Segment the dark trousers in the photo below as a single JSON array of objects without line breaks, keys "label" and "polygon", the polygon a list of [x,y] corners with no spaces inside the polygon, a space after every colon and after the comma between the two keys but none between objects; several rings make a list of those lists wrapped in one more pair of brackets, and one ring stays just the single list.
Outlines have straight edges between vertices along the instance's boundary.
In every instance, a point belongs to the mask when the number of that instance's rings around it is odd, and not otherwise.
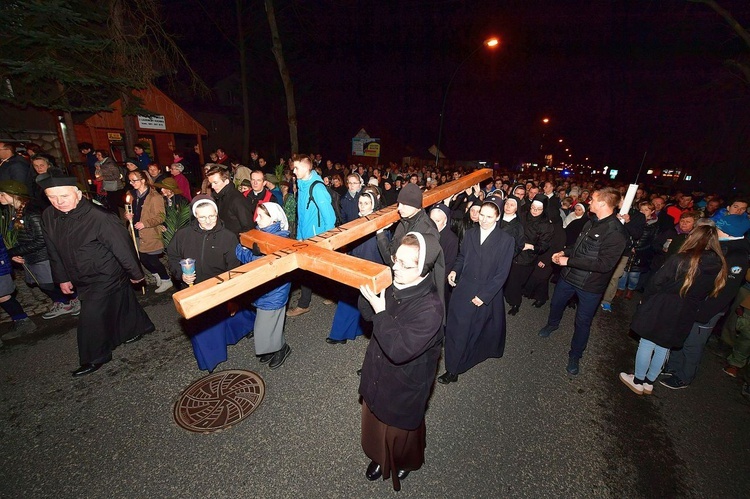
[{"label": "dark trousers", "polygon": [[139,253],[140,259],[143,265],[150,273],[154,274],[158,274],[162,280],[169,280],[170,278],[165,267],[160,260],[159,255],[155,255],[143,253]]},{"label": "dark trousers", "polygon": [[575,324],[569,357],[580,359],[587,345],[593,318],[598,308],[603,293],[588,292],[574,286],[561,277],[556,286],[550,304],[550,311],[547,324],[554,327],[558,327],[568,302],[574,295],[578,297],[578,304],[576,308]]},{"label": "dark trousers", "polygon": [[522,290],[527,281],[534,270],[534,265],[520,265],[513,262],[504,290],[504,296],[507,303],[512,306],[520,306],[522,301]]},{"label": "dark trousers", "polygon": [[302,308],[307,308],[310,306],[312,295],[312,288],[302,285],[300,287],[301,295],[296,306]]},{"label": "dark trousers", "polygon": [[670,352],[666,370],[675,372],[676,376],[686,384],[690,384],[694,379],[697,373],[699,365],[703,355],[704,348],[716,324],[723,314],[723,312],[716,315],[706,324],[694,323],[689,334],[684,343],[682,349],[675,349]]}]

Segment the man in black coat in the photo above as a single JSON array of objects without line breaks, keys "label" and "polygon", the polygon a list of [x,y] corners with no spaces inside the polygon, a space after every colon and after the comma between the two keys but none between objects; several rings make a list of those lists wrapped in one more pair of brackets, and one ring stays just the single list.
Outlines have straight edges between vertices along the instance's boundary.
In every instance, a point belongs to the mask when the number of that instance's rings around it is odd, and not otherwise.
[{"label": "man in black coat", "polygon": [[563,267],[550,304],[550,311],[547,323],[539,332],[539,336],[547,337],[558,328],[568,301],[575,295],[579,298],[576,309],[575,329],[571,343],[567,372],[572,375],[579,374],[579,361],[587,345],[592,321],[613,271],[622,254],[628,239],[627,233],[614,212],[621,199],[620,192],[613,188],[604,188],[594,192],[589,209],[591,218],[582,231],[575,245],[553,255],[552,262]]},{"label": "man in black coat", "polygon": [[230,174],[228,170],[220,166],[216,166],[207,171],[206,176],[213,191],[213,197],[218,207],[219,213],[219,217],[224,224],[225,228],[238,235],[243,232],[250,231],[253,227],[253,214],[250,209],[250,205],[242,194],[235,188],[230,179]]},{"label": "man in black coat", "polygon": [[112,359],[112,350],[121,344],[137,341],[144,334],[154,331],[155,327],[137,300],[130,284],[144,281],[144,274],[132,243],[125,228],[115,215],[100,209],[84,198],[76,185],[77,178],[51,176],[39,181],[52,205],[43,212],[43,230],[49,256],[54,282],[60,283],[61,292],[70,295],[76,288],[81,305],[81,310],[77,333],[80,367],[71,374],[76,377],[92,373]]},{"label": "man in black coat", "polygon": [[0,142],[0,181],[5,180],[12,180],[25,184],[29,192],[32,192],[31,171],[29,163],[23,156],[16,154],[16,150],[14,145],[6,142]]},{"label": "man in black coat", "polygon": [[[430,218],[422,207],[422,192],[416,184],[408,183],[400,192],[398,198],[398,210],[401,217],[393,233],[393,237],[389,240],[383,230],[379,230],[376,236],[379,250],[384,262],[390,264],[400,244],[401,239],[409,232],[418,232],[424,234],[431,234],[439,241],[440,235],[435,224]],[[441,300],[445,305],[444,285],[446,278],[444,255],[441,251],[437,259],[433,275]]]},{"label": "man in black coat", "polygon": [[262,170],[253,170],[250,176],[251,189],[248,193],[246,198],[249,203],[249,209],[253,219],[253,229],[255,226],[256,210],[258,205],[267,202],[273,202],[281,205],[282,204],[266,186],[265,188],[265,176]]}]

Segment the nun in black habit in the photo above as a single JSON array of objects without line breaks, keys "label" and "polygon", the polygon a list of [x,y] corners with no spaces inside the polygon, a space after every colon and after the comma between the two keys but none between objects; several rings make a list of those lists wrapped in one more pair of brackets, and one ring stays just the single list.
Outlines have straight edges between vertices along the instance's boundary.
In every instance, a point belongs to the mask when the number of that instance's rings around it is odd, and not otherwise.
[{"label": "nun in black habit", "polygon": [[515,240],[499,227],[500,207],[488,200],[480,207],[479,226],[466,231],[453,271],[448,274],[448,283],[454,287],[448,312],[445,339],[445,356],[446,372],[437,379],[442,385],[457,381],[459,375],[488,358],[502,357],[505,345],[506,325],[503,293],[502,289],[508,276],[514,255]]}]

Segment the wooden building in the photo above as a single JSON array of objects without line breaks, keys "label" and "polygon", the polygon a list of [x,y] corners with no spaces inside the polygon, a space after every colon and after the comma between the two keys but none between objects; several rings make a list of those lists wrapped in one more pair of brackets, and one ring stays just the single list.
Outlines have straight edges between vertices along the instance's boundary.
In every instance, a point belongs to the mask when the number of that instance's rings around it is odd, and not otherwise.
[{"label": "wooden building", "polygon": [[[133,92],[143,99],[143,107],[154,113],[152,117],[136,116],[136,129],[138,133],[138,141],[144,145],[152,160],[162,165],[172,164],[172,152],[179,152],[183,154],[189,149],[196,146],[202,164],[204,160],[203,151],[203,137],[207,135],[207,130],[197,121],[161,91],[152,86],[145,90]],[[134,156],[133,151],[125,151],[123,118],[121,114],[121,100],[112,103],[113,111],[96,113],[75,126],[77,142],[89,142],[97,149],[109,150],[117,161],[121,161],[125,158]],[[72,156],[74,161],[78,160],[77,150]]]}]

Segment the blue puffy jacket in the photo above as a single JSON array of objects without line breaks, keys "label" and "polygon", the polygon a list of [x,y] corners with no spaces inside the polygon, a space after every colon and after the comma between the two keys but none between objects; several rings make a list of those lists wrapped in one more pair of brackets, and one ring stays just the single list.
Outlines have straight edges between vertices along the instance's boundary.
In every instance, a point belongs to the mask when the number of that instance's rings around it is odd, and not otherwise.
[{"label": "blue puffy jacket", "polygon": [[[258,297],[252,304],[257,308],[263,310],[276,310],[285,307],[290,291],[291,283],[288,282]],[[262,256],[255,256],[250,249],[238,244],[236,248],[236,255],[239,261],[244,264],[254,261]],[[280,223],[276,222],[265,228],[259,230],[282,237],[289,237],[289,231],[280,229]]]}]

